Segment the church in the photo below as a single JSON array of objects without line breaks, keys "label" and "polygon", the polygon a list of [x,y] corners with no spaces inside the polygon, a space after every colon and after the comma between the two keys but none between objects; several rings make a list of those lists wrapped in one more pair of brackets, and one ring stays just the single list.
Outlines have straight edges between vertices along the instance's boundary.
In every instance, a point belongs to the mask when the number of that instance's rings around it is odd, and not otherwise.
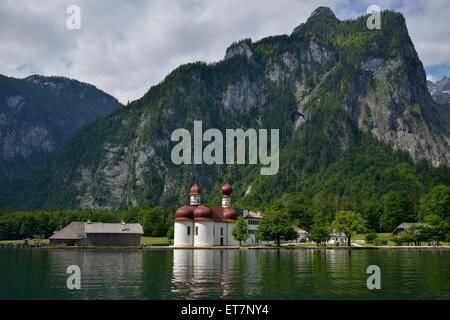
[{"label": "church", "polygon": [[231,208],[231,198],[232,188],[229,184],[225,184],[220,190],[222,197],[222,207],[210,207],[201,204],[201,197],[202,191],[199,185],[195,184],[190,188],[190,204],[181,207],[177,209],[174,227],[174,246],[179,247],[200,247],[223,246],[237,246],[239,242],[234,239],[231,232],[235,222],[239,216],[237,210]]}]

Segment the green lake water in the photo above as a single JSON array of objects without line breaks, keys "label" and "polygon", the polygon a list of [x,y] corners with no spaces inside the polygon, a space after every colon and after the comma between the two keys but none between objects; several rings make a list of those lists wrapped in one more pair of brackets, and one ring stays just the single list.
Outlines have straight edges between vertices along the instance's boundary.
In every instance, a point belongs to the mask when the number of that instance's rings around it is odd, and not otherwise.
[{"label": "green lake water", "polygon": [[[185,250],[179,249],[133,250],[14,249],[2,248],[0,252],[0,299],[450,299],[450,251],[428,250],[218,250]],[[367,276],[366,270],[369,265],[378,265],[381,270],[381,290],[369,290],[366,285]],[[78,265],[81,270],[81,290],[68,290],[66,283],[69,274],[65,272],[69,265]]]}]

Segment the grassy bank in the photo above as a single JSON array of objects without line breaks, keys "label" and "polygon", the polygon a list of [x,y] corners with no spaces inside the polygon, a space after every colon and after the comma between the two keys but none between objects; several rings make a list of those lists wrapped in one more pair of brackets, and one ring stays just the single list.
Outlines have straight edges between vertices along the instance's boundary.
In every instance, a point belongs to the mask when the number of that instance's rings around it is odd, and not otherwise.
[{"label": "grassy bank", "polygon": [[[169,239],[166,237],[141,237],[141,243],[142,245],[153,246],[165,246],[169,245]],[[24,244],[26,240],[0,240],[0,244],[8,244],[20,246]],[[33,245],[41,244],[42,245],[48,245],[50,240],[46,239],[30,239],[32,240],[28,240],[28,244]]]},{"label": "grassy bank", "polygon": [[[37,244],[46,245],[50,244],[48,239],[31,239],[27,241],[29,245],[39,245]],[[24,244],[25,242],[25,240],[0,240],[0,244],[8,244],[20,246]]]},{"label": "grassy bank", "polygon": [[171,243],[169,243],[169,239],[166,237],[141,237],[141,243],[142,245],[153,246],[167,246]]},{"label": "grassy bank", "polygon": [[[146,237],[142,236],[141,239],[141,245],[149,247],[152,246],[168,246],[173,244],[167,237]],[[352,247],[372,247],[376,246],[372,243],[366,243],[364,234],[357,234],[352,239]],[[306,248],[317,248],[317,245],[313,242],[307,242],[303,243],[287,243],[280,245],[283,247]],[[387,244],[380,247],[399,247],[395,242],[389,240],[393,236],[389,233],[379,233],[378,236],[381,239],[386,239]],[[4,245],[23,246],[26,240],[0,240],[0,245]],[[28,240],[28,244],[32,246],[43,245],[45,246],[49,244],[49,239],[32,239]],[[327,244],[326,246],[320,248],[344,248],[347,246],[337,246],[334,244]],[[450,246],[450,243],[446,242],[442,242],[440,246]],[[274,244],[270,246],[261,246],[269,248],[272,247],[276,247]],[[427,247],[427,244],[423,243],[422,247]],[[242,247],[256,247],[251,245],[250,245]],[[403,245],[403,247],[408,247],[407,245]]]}]

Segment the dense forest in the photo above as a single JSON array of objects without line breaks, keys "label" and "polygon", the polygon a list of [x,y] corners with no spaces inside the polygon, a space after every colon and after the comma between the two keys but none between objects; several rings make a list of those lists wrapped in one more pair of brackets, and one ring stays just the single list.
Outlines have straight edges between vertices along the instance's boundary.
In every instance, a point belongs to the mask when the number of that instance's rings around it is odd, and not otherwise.
[{"label": "dense forest", "polygon": [[[320,222],[330,225],[335,218],[336,212],[343,209],[352,210],[362,217],[363,225],[361,232],[392,232],[401,222],[414,222],[419,221],[426,222],[431,220],[435,223],[444,223],[450,226],[450,186],[435,186],[430,192],[422,196],[417,203],[414,196],[403,190],[389,192],[381,201],[368,203],[358,208],[351,202],[336,198],[334,202],[329,199],[325,202],[319,197],[309,198],[302,193],[288,193],[263,208],[268,215],[286,215],[293,225],[309,231],[314,230],[314,225]],[[48,238],[55,231],[74,221],[88,221],[118,223],[122,221],[129,223],[140,223],[143,227],[145,236],[162,237],[171,235],[175,214],[176,207],[137,207],[126,211],[112,212],[105,211],[51,212],[3,212],[0,216],[0,240],[9,240],[31,238]],[[367,211],[360,211],[362,207]]]}]

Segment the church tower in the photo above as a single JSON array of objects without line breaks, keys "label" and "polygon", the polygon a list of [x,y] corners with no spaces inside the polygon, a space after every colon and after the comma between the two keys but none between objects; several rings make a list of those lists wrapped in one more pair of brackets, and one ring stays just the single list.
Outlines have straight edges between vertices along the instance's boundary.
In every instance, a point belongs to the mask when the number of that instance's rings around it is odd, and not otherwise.
[{"label": "church tower", "polygon": [[221,189],[222,197],[222,207],[225,208],[230,208],[231,206],[231,197],[232,189],[231,185],[230,185],[226,183]]},{"label": "church tower", "polygon": [[201,205],[201,193],[202,191],[200,187],[196,182],[191,188],[190,191],[190,205],[194,206],[198,206]]}]

